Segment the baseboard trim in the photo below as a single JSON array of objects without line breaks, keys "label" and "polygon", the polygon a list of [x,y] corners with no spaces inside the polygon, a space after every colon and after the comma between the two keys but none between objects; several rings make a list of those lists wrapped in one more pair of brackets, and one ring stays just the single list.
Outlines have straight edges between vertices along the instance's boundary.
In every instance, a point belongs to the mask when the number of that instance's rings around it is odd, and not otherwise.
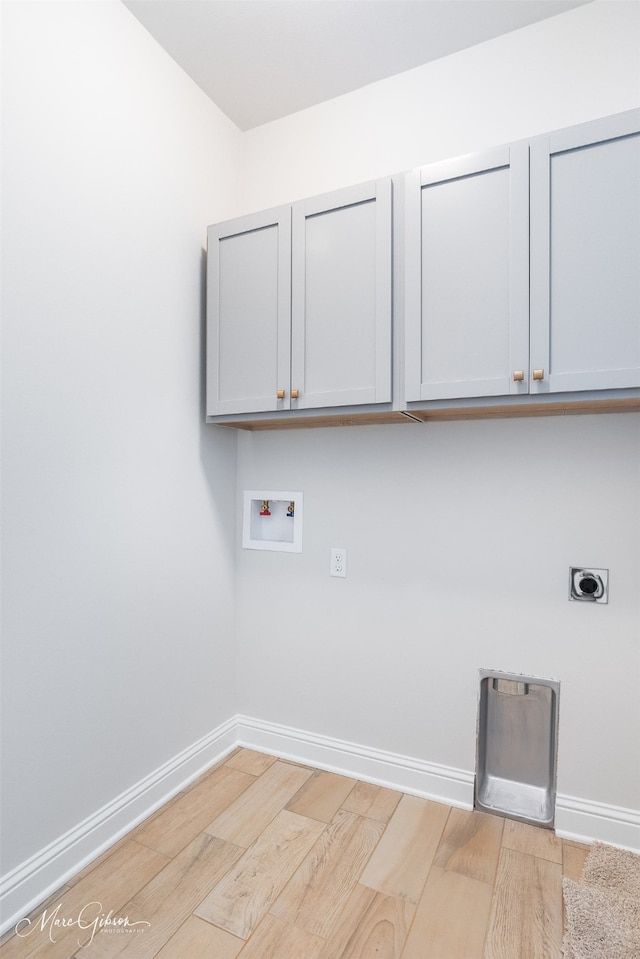
[{"label": "baseboard trim", "polygon": [[555,830],[557,835],[563,838],[586,843],[597,841],[640,853],[640,811],[614,806],[593,801],[587,801],[574,797],[558,794],[556,800]]},{"label": "baseboard trim", "polygon": [[[242,746],[297,762],[465,809],[473,808],[474,773],[433,763],[238,714],[222,724],[6,875],[0,883],[0,936],[11,929],[16,923],[142,821],[237,747]],[[556,803],[556,833],[561,837],[587,843],[598,841],[640,852],[640,812],[559,794]]]},{"label": "baseboard trim", "polygon": [[[474,774],[468,771],[427,762],[243,716],[237,716],[238,744],[289,759],[458,807],[469,809],[473,808]],[[632,810],[558,794],[556,798],[555,831],[558,836],[589,844],[598,841],[640,852],[640,811]]]},{"label": "baseboard trim", "polygon": [[17,922],[142,821],[234,749],[236,744],[236,721],[233,717],[170,760],[3,877],[0,886],[0,936],[12,928]]},{"label": "baseboard trim", "polygon": [[472,809],[474,774],[467,771],[432,763],[401,755],[244,716],[238,716],[238,745],[277,755],[284,759],[303,763],[379,785],[462,808]]}]

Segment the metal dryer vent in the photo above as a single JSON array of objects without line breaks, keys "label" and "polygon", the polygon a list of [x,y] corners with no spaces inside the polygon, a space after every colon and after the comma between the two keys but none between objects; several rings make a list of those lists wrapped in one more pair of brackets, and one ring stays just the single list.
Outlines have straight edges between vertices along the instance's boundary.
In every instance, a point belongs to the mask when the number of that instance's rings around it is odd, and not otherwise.
[{"label": "metal dryer vent", "polygon": [[555,810],[559,683],[555,681],[492,671],[480,670],[476,781],[475,790],[475,808],[488,812],[552,828]]}]

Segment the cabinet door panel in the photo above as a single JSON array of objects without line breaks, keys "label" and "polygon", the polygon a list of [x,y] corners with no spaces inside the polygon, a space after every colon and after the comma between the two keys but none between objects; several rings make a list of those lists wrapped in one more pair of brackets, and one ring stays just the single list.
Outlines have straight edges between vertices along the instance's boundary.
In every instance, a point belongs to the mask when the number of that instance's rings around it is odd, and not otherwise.
[{"label": "cabinet door panel", "polygon": [[[290,345],[290,209],[283,208],[210,227],[208,241],[208,310],[207,415],[289,409]],[[284,400],[277,399],[277,390],[285,390]]]},{"label": "cabinet door panel", "polygon": [[497,395],[526,392],[528,380],[514,381],[513,370],[528,368],[528,155],[525,143],[483,154],[433,165],[408,178],[407,189],[406,357],[405,361],[406,399],[415,400]]},{"label": "cabinet door panel", "polygon": [[537,139],[532,144],[532,238],[531,365],[545,370],[544,379],[531,384],[535,392],[640,387],[640,110],[634,112]]},{"label": "cabinet door panel", "polygon": [[293,208],[292,315],[292,389],[299,391],[299,399],[291,401],[294,408],[312,408],[390,402],[391,392],[391,182],[387,180],[295,204]]}]

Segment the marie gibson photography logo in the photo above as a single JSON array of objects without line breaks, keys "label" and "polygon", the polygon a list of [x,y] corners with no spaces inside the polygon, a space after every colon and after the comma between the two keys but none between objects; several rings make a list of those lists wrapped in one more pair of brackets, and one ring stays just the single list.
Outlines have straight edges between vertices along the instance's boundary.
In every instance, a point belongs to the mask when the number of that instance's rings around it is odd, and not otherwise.
[{"label": "marie gibson photography logo", "polygon": [[[128,915],[124,916],[115,915],[113,910],[104,912],[102,902],[93,901],[83,905],[76,915],[65,915],[62,911],[63,902],[59,902],[53,909],[44,909],[40,916],[33,919],[23,918],[16,924],[15,931],[18,937],[25,938],[32,935],[38,931],[47,932],[50,943],[55,943],[59,934],[65,929],[76,927],[79,931],[78,945],[87,945],[91,943],[98,932],[107,933],[142,933],[152,924],[145,920],[131,920]],[[88,942],[80,933],[90,931]]]}]

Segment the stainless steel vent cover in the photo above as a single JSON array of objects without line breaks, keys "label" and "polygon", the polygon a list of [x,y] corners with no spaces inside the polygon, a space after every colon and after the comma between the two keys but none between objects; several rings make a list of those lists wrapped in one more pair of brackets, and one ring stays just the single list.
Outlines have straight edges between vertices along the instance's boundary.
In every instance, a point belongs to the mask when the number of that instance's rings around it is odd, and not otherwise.
[{"label": "stainless steel vent cover", "polygon": [[477,734],[477,758],[474,808],[550,828],[554,825],[559,694],[560,684],[556,681],[480,669],[480,685]]}]

